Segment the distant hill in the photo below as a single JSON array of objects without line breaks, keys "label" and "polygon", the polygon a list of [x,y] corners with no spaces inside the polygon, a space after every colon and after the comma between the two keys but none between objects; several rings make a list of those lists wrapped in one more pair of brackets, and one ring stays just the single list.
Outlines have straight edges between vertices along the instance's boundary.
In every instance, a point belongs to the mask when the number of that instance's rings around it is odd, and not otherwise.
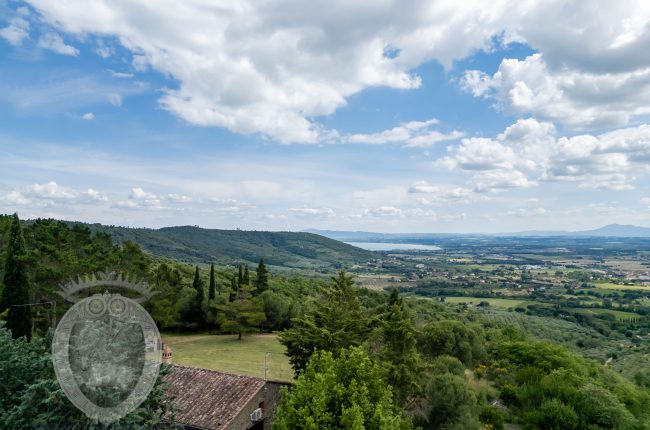
[{"label": "distant hill", "polygon": [[234,264],[244,262],[256,264],[261,256],[269,265],[293,268],[335,268],[373,259],[373,253],[320,235],[303,232],[278,232],[231,230],[206,229],[190,226],[169,227],[158,229],[115,227],[98,224],[86,224],[92,231],[109,233],[117,243],[126,240],[133,241],[152,254],[192,263]]},{"label": "distant hill", "polygon": [[597,229],[580,231],[554,231],[536,230],[516,232],[492,234],[479,233],[471,234],[433,233],[383,233],[356,231],[344,231],[322,230],[311,229],[307,231],[342,241],[377,242],[418,243],[423,241],[454,237],[492,236],[511,237],[543,237],[560,236],[577,237],[575,236],[607,237],[650,238],[650,228],[631,225],[610,224]]},{"label": "distant hill", "polygon": [[631,225],[612,224],[593,230],[578,232],[579,235],[614,237],[650,237],[650,228]]},{"label": "distant hill", "polygon": [[542,237],[547,236],[566,236],[573,237],[577,236],[598,237],[616,237],[639,238],[646,238],[650,237],[650,228],[631,225],[610,224],[593,230],[573,231],[528,231],[513,233],[504,233],[499,235],[504,236],[538,236]]}]

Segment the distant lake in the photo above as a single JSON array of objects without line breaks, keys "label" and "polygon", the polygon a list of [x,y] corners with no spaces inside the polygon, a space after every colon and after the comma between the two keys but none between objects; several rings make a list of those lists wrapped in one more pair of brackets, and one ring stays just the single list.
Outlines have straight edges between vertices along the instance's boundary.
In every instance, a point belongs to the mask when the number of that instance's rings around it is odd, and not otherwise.
[{"label": "distant lake", "polygon": [[373,242],[345,242],[345,243],[364,249],[374,251],[389,251],[393,250],[414,251],[432,251],[441,250],[441,248],[437,246],[433,245],[411,244],[401,243]]}]

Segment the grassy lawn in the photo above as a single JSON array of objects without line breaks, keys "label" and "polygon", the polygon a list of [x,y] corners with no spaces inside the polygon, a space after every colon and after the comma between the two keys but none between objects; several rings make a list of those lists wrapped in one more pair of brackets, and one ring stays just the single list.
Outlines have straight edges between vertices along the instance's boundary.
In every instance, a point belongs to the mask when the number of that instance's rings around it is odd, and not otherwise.
[{"label": "grassy lawn", "polygon": [[637,285],[625,285],[606,282],[602,283],[598,282],[593,284],[597,288],[613,290],[644,290],[650,292],[650,287],[648,287]]},{"label": "grassy lawn", "polygon": [[446,297],[445,300],[446,303],[454,304],[461,303],[466,303],[474,305],[478,305],[482,301],[490,302],[490,306],[506,309],[511,307],[515,307],[520,306],[524,307],[532,301],[521,299],[512,299],[490,298],[466,297]]},{"label": "grassy lawn", "polygon": [[162,340],[172,348],[173,354],[173,363],[184,365],[264,378],[264,368],[265,356],[267,352],[267,379],[290,381],[293,377],[293,372],[285,352],[285,347],[280,344],[275,334],[259,334],[246,336],[240,341],[233,335],[183,334],[162,333]]}]

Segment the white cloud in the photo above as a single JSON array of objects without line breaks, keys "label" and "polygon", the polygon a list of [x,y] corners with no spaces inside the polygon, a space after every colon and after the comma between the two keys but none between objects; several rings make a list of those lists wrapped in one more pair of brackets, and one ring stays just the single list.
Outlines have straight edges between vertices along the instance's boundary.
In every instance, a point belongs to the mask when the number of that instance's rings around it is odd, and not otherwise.
[{"label": "white cloud", "polygon": [[426,206],[439,204],[462,203],[469,203],[475,200],[476,197],[471,189],[452,185],[431,184],[426,181],[418,181],[409,188],[408,192],[412,194],[422,194],[427,196],[416,199],[418,203]]},{"label": "white cloud", "polygon": [[336,216],[334,211],[330,208],[326,207],[319,207],[315,208],[305,207],[300,208],[291,208],[290,211],[300,216],[314,217],[319,218],[331,218]]},{"label": "white cloud", "polygon": [[[178,80],[179,87],[168,91],[160,100],[163,107],[192,124],[222,126],[239,133],[262,133],[283,142],[317,142],[329,133],[312,118],[330,114],[346,104],[346,98],[369,87],[408,89],[419,87],[422,80],[409,71],[433,58],[449,67],[454,59],[464,57],[475,49],[489,46],[491,36],[501,31],[500,18],[508,2],[500,0],[491,3],[496,13],[483,13],[472,4],[460,2],[435,2],[421,1],[406,7],[395,1],[377,2],[318,1],[308,4],[290,0],[268,3],[246,1],[220,5],[204,0],[170,2],[163,8],[147,3],[137,5],[97,0],[58,1],[54,0],[30,0],[45,20],[67,33],[117,37],[123,45],[133,53],[133,67],[140,71],[150,67]],[[443,138],[434,134],[419,144],[429,144]],[[387,47],[392,47],[392,55],[386,55]]]},{"label": "white cloud", "polygon": [[195,200],[191,197],[186,195],[182,195],[174,193],[171,193],[164,197],[168,200],[179,203],[188,203],[193,201]]},{"label": "white cloud", "polygon": [[86,112],[88,113],[83,114],[81,118],[84,120],[91,121],[95,119],[95,115],[91,112]]},{"label": "white cloud", "polygon": [[550,214],[550,211],[542,207],[539,207],[531,209],[526,209],[524,208],[506,212],[505,215],[518,217],[521,218],[526,218],[542,216]]},{"label": "white cloud", "polygon": [[[496,0],[487,5],[481,1],[419,0],[405,6],[397,0],[373,1],[315,0],[308,4],[297,0],[270,2],[243,1],[217,5],[208,0],[169,1],[163,9],[153,3],[112,2],[107,0],[28,0],[45,21],[65,33],[115,38],[133,54],[132,66],[140,72],[150,67],[178,81],[178,87],[170,90],[159,100],[164,108],[193,124],[225,127],[237,133],[261,133],[283,142],[318,142],[331,134],[316,121],[318,116],[329,115],[346,104],[349,97],[371,87],[410,89],[420,87],[422,79],[411,72],[426,61],[437,60],[446,67],[480,49],[488,50],[514,41],[524,43],[540,53],[523,60],[504,60],[498,73],[488,77],[475,70],[465,75],[464,85],[477,96],[494,96],[504,107],[524,115],[563,122],[575,128],[628,124],[629,118],[646,113],[650,59],[642,54],[650,42],[650,3],[632,0],[589,2],[571,0],[526,1]],[[413,145],[429,145],[452,136],[433,134],[419,138]],[[390,133],[365,136],[371,140],[391,139]],[[598,107],[580,109],[591,102]]]},{"label": "white cloud", "polygon": [[364,209],[362,216],[365,217],[386,217],[393,218],[398,217],[403,217],[404,213],[401,209],[394,206],[382,206],[377,208],[369,209]]},{"label": "white cloud", "polygon": [[27,195],[31,197],[44,199],[63,200],[70,200],[75,198],[78,194],[76,191],[70,188],[58,185],[55,181],[51,181],[44,184],[34,184],[28,188]]},{"label": "white cloud", "polygon": [[90,188],[85,192],[82,194],[90,200],[104,202],[108,201],[108,199],[107,195],[103,192],[98,191],[91,188]]},{"label": "white cloud", "polygon": [[55,205],[59,205],[67,207],[76,204],[92,204],[105,202],[109,201],[107,195],[103,192],[90,188],[85,191],[81,192],[69,187],[62,186],[53,181],[41,184],[35,184],[28,186],[21,190],[12,190],[1,199],[11,205],[29,206],[38,207],[51,207]]},{"label": "white cloud", "polygon": [[0,37],[5,38],[11,45],[17,46],[21,45],[24,40],[29,38],[29,30],[30,26],[29,22],[24,19],[20,17],[16,17],[10,20],[9,26],[0,29]]},{"label": "white cloud", "polygon": [[120,72],[112,70],[109,69],[108,71],[112,77],[118,78],[129,79],[133,78],[134,76],[134,74],[125,72]]},{"label": "white cloud", "polygon": [[38,46],[44,49],[47,49],[53,51],[62,55],[75,56],[79,56],[79,50],[72,46],[65,44],[62,38],[59,34],[52,32],[48,32],[41,36],[38,41]]},{"label": "white cloud", "polygon": [[532,115],[543,120],[552,121],[563,124],[577,130],[627,125],[632,118],[650,113],[647,101],[650,96],[650,66],[627,72],[598,74],[565,68],[551,71],[542,54],[537,53],[523,60],[511,59],[504,59],[496,73],[492,77],[476,70],[465,72],[462,82],[462,87],[477,96],[495,98],[498,107],[521,115]]},{"label": "white cloud", "polygon": [[27,205],[31,203],[31,200],[29,199],[20,192],[14,190],[5,195],[3,200],[11,205]]},{"label": "white cloud", "polygon": [[117,202],[114,207],[123,209],[142,210],[151,210],[160,211],[168,208],[162,204],[162,199],[155,194],[147,191],[140,187],[132,188],[127,200],[122,200]]},{"label": "white cloud", "polygon": [[99,104],[109,103],[119,106],[123,97],[142,93],[148,90],[149,85],[140,81],[121,80],[117,82],[98,76],[89,75],[75,76],[60,70],[51,70],[46,78],[35,82],[30,74],[24,77],[17,77],[11,81],[6,79],[0,80],[0,100],[10,102],[18,108],[25,110],[39,110],[59,112],[64,112],[84,109]]},{"label": "white cloud", "polygon": [[378,133],[364,134],[352,134],[343,138],[343,142],[354,143],[376,144],[401,143],[408,147],[427,147],[439,142],[454,140],[463,136],[463,133],[455,130],[447,134],[431,129],[431,127],[439,123],[438,119],[433,118],[425,121],[414,121],[403,123],[398,126]]},{"label": "white cloud", "polygon": [[435,164],[453,170],[469,172],[475,191],[488,191],[507,188],[522,188],[535,186],[541,181],[577,181],[580,187],[619,190],[632,189],[635,175],[648,172],[648,162],[650,158],[650,126],[646,125],[612,131],[598,135],[581,135],[557,138],[555,128],[549,123],[539,122],[532,118],[518,121],[494,138],[465,138],[457,145],[447,147],[449,155],[437,160]]}]

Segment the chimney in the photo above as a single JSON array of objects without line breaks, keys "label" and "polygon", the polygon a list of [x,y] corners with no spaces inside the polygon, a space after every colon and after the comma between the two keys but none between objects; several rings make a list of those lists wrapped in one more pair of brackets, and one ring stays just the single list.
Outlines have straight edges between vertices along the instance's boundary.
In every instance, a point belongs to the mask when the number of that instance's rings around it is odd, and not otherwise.
[{"label": "chimney", "polygon": [[162,362],[166,364],[172,364],[172,351],[170,347],[166,344],[163,344],[162,355]]}]

